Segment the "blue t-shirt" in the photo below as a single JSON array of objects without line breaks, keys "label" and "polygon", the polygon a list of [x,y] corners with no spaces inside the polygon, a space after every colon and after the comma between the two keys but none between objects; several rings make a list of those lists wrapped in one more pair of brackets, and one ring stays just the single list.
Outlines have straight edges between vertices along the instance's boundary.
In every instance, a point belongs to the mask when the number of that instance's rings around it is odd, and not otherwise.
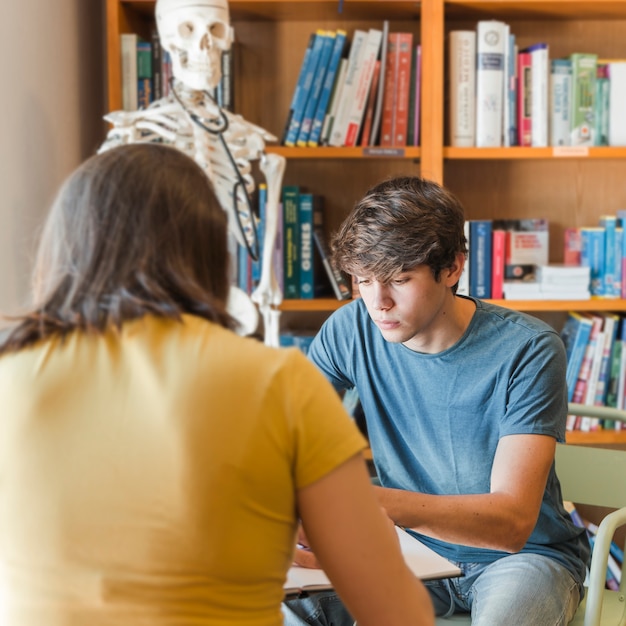
[{"label": "blue t-shirt", "polygon": [[[556,331],[537,318],[476,300],[476,311],[465,333],[451,348],[436,354],[416,353],[402,344],[387,342],[371,319],[362,300],[358,299],[335,312],[324,324],[310,347],[309,356],[338,390],[356,388],[362,405],[378,477],[383,486],[424,493],[446,495],[488,493],[493,460],[500,437],[516,434],[542,434],[564,441],[567,410],[566,357],[563,343]],[[523,551],[550,556],[566,566],[581,585],[584,580],[590,551],[585,532],[574,525],[562,505],[561,488],[552,465],[537,524]],[[420,535],[420,539],[444,556],[457,562],[489,562],[505,556],[506,552],[448,543]]]}]

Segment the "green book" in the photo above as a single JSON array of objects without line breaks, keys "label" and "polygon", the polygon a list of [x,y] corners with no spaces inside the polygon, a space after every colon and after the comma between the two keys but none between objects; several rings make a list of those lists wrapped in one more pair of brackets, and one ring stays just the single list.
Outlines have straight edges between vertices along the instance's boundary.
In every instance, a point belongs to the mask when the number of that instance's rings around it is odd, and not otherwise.
[{"label": "green book", "polygon": [[299,243],[300,239],[299,212],[299,187],[294,185],[285,185],[282,190],[283,216],[283,271],[284,299],[300,299],[300,293]]}]

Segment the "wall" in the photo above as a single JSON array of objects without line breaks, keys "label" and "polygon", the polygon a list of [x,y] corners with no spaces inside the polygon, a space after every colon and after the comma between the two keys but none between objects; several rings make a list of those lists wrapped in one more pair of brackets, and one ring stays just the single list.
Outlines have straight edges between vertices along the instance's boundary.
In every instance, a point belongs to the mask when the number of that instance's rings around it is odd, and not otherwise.
[{"label": "wall", "polygon": [[104,0],[1,0],[0,5],[0,56],[3,60],[0,102],[0,313],[15,313],[28,302],[29,279],[36,238],[46,212],[60,183],[85,157],[94,153],[106,133],[102,117],[105,111],[104,49],[105,27]]}]

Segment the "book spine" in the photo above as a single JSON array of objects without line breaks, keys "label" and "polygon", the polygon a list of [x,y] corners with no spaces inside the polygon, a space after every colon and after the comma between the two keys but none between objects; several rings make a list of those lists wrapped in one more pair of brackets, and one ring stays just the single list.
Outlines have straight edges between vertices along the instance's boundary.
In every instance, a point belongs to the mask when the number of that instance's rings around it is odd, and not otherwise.
[{"label": "book spine", "polygon": [[595,139],[594,144],[600,146],[609,146],[609,116],[610,102],[608,64],[598,62],[596,70],[596,91],[595,95],[596,127]]},{"label": "book spine", "polygon": [[603,279],[604,263],[604,246],[605,233],[604,229],[599,227],[585,227],[580,229],[581,235],[581,265],[585,266],[590,268],[590,291],[592,296],[600,297],[604,295],[604,283]]},{"label": "book spine", "polygon": [[319,145],[325,118],[330,102],[345,44],[347,34],[345,30],[338,29],[335,33],[334,43],[329,60],[327,69],[325,73],[319,98],[315,114],[311,126],[311,131],[307,143],[308,146],[315,147]]},{"label": "book spine", "polygon": [[530,53],[532,70],[531,75],[532,84],[531,93],[531,116],[532,120],[531,135],[531,145],[534,147],[548,147],[548,92],[549,56],[548,44],[544,43],[539,43],[527,48]]},{"label": "book spine", "polygon": [[449,127],[450,145],[457,147],[473,147],[475,143],[475,89],[476,59],[476,31],[450,31],[449,36],[449,95],[450,99],[449,114]]},{"label": "book spine", "polygon": [[571,87],[571,61],[568,59],[553,59],[551,63],[550,86],[550,145],[555,146],[565,146],[570,145],[570,102],[569,102]]},{"label": "book spine", "polygon": [[470,270],[469,283],[470,295],[479,298],[491,298],[491,293],[492,223],[490,220],[470,220]]},{"label": "book spine", "polygon": [[494,229],[492,235],[492,288],[491,297],[494,299],[503,299],[504,274],[505,258],[505,253],[506,231],[499,229]]},{"label": "book spine", "polygon": [[323,87],[325,76],[333,49],[335,41],[336,35],[335,31],[325,31],[322,36],[323,40],[320,52],[320,57],[313,76],[309,97],[307,101],[296,144],[301,147],[306,147],[312,130],[313,120],[316,114],[317,108]]},{"label": "book spine", "polygon": [[617,327],[616,322],[617,316],[610,314],[606,314],[604,324],[604,341],[595,396],[593,404],[600,406],[604,406],[606,402],[611,364],[611,357],[616,337],[616,333]]},{"label": "book spine", "polygon": [[341,97],[341,92],[343,88],[348,64],[348,58],[341,58],[330,101],[328,111],[325,116],[320,138],[321,145],[328,145],[330,136],[335,120],[338,104]]},{"label": "book spine", "polygon": [[126,111],[133,111],[138,109],[138,83],[137,60],[137,49],[138,35],[131,33],[122,33],[120,37],[121,67],[122,77],[122,108]]},{"label": "book spine", "polygon": [[571,106],[571,112],[570,141],[572,146],[593,146],[595,139],[594,116],[594,110],[597,55],[588,53],[575,53],[570,56],[572,64],[572,86],[570,102]]},{"label": "book spine", "polygon": [[[297,81],[294,90],[282,138],[282,143],[285,144],[288,136],[292,128],[292,122],[296,109],[303,107],[306,95],[304,92],[304,85],[315,42],[317,38],[317,33],[315,32],[310,35],[307,46],[304,53]],[[300,126],[293,120],[294,130],[291,135],[293,137],[296,130]]]},{"label": "book spine", "polygon": [[255,287],[257,286],[261,276],[262,268],[264,234],[266,219],[267,191],[267,187],[266,183],[260,183],[258,186],[258,212],[259,218],[257,224],[257,236],[259,244],[258,256],[258,260],[252,262],[252,281]]},{"label": "book spine", "polygon": [[516,35],[509,32],[509,44],[508,57],[507,78],[505,88],[505,108],[508,108],[508,133],[506,125],[504,129],[505,133],[505,145],[510,146],[518,146],[518,130],[517,126],[518,122],[517,107],[517,50]]},{"label": "book spine", "polygon": [[611,298],[617,298],[620,294],[620,286],[616,284],[615,268],[616,268],[616,215],[602,215],[599,221],[600,227],[604,229],[604,244],[603,267],[602,276],[604,297]]},{"label": "book spine", "polygon": [[564,264],[576,266],[580,265],[581,243],[581,234],[579,229],[574,227],[567,227],[564,231]]},{"label": "book spine", "polygon": [[498,147],[502,145],[503,113],[504,53],[508,43],[508,37],[505,37],[506,25],[495,20],[478,21],[477,30],[476,111],[476,147]]},{"label": "book spine", "polygon": [[621,61],[612,61],[608,63],[609,84],[609,128],[608,143],[612,146],[626,146],[626,118],[623,113],[626,109],[626,60]]},{"label": "book spine", "polygon": [[397,72],[396,93],[394,117],[395,123],[393,144],[396,146],[406,146],[408,139],[409,113],[410,86],[411,78],[411,66],[413,42],[413,34],[409,32],[402,32],[398,34],[398,52],[397,59],[398,65]]},{"label": "book spine", "polygon": [[363,127],[361,135],[360,144],[363,147],[370,145],[371,134],[378,84],[380,76],[380,60],[377,60],[375,64],[374,70],[370,87],[365,115],[363,123]]},{"label": "book spine", "polygon": [[568,321],[571,325],[573,338],[569,341],[571,346],[566,371],[566,379],[568,391],[568,402],[572,402],[576,385],[585,354],[590,335],[592,324],[588,319],[574,312],[569,313]]},{"label": "book spine", "polygon": [[338,147],[344,145],[345,138],[352,106],[356,93],[362,61],[364,57],[366,44],[369,34],[365,31],[357,29],[353,35],[352,42],[348,59],[348,64],[337,110],[331,131],[329,141],[329,145]]},{"label": "book spine", "polygon": [[220,107],[231,112],[234,111],[234,58],[235,52],[233,43],[229,49],[222,51],[221,58],[221,76],[220,81],[217,87],[217,101]]},{"label": "book spine", "polygon": [[530,53],[521,50],[518,54],[518,145],[526,147],[531,147],[532,119],[531,115],[532,105],[532,70]]},{"label": "book spine", "polygon": [[284,239],[283,248],[284,262],[283,266],[284,276],[284,297],[287,299],[296,299],[300,297],[300,289],[299,266],[298,254],[299,250],[299,226],[298,222],[299,210],[299,188],[296,186],[283,186],[283,225]]},{"label": "book spine", "polygon": [[503,36],[505,40],[503,59],[502,104],[502,133],[501,146],[510,147],[509,135],[510,121],[510,111],[508,102],[509,94],[509,60],[511,40],[510,26],[504,23]]},{"label": "book spine", "polygon": [[383,22],[380,59],[381,63],[379,81],[372,125],[370,145],[376,145],[379,140],[386,85],[385,81],[388,52],[389,34],[389,20],[384,20]]},{"label": "book spine", "polygon": [[162,68],[163,60],[163,49],[160,42],[160,38],[156,28],[151,31],[151,51],[152,59],[151,63],[152,69],[152,89],[154,100],[159,100],[164,96]]},{"label": "book spine", "polygon": [[470,243],[470,221],[465,219],[464,226],[464,234],[466,241],[466,247],[467,251],[464,265],[457,287],[457,294],[462,295],[469,295],[469,265]]},{"label": "book spine", "polygon": [[415,48],[414,72],[413,104],[414,102],[413,115],[413,131],[411,143],[414,146],[419,146],[420,142],[420,126],[421,104],[421,85],[422,61],[421,44],[417,44]]},{"label": "book spine", "polygon": [[393,145],[394,131],[394,116],[396,92],[397,74],[397,50],[398,46],[397,37],[397,33],[389,33],[387,47],[386,64],[384,78],[384,96],[381,117],[380,146],[388,147]]},{"label": "book spine", "polygon": [[353,94],[352,102],[348,116],[343,145],[350,147],[356,146],[357,144],[362,123],[376,63],[379,54],[382,35],[382,31],[375,29],[370,29],[363,50],[360,60],[360,67]]},{"label": "book spine", "polygon": [[300,228],[299,249],[300,298],[305,299],[312,299],[314,295],[313,249],[313,194],[309,193],[300,193],[298,201],[299,203],[299,224]]}]

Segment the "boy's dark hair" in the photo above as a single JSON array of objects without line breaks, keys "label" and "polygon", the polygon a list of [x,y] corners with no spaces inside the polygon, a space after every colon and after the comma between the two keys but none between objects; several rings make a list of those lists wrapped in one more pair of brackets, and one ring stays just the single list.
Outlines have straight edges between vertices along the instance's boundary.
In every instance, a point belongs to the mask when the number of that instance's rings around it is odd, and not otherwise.
[{"label": "boy's dark hair", "polygon": [[466,239],[464,233],[464,210],[458,199],[451,192],[434,182],[417,177],[398,177],[383,182],[371,188],[355,206],[331,241],[332,252],[335,261],[342,270],[351,275],[373,277],[385,283],[400,272],[408,271],[422,264],[431,268],[434,277],[438,281],[441,271],[454,265],[459,253],[467,254]]},{"label": "boy's dark hair", "polygon": [[148,314],[177,319],[186,312],[232,328],[234,323],[226,309],[228,291],[227,217],[216,199],[207,176],[193,160],[177,149],[160,144],[130,144],[91,157],[73,172],[61,188],[47,218],[39,247],[34,273],[34,304],[32,310],[17,318],[17,324],[0,343],[0,352],[15,351],[52,335],[63,336],[76,329],[97,333]]}]

